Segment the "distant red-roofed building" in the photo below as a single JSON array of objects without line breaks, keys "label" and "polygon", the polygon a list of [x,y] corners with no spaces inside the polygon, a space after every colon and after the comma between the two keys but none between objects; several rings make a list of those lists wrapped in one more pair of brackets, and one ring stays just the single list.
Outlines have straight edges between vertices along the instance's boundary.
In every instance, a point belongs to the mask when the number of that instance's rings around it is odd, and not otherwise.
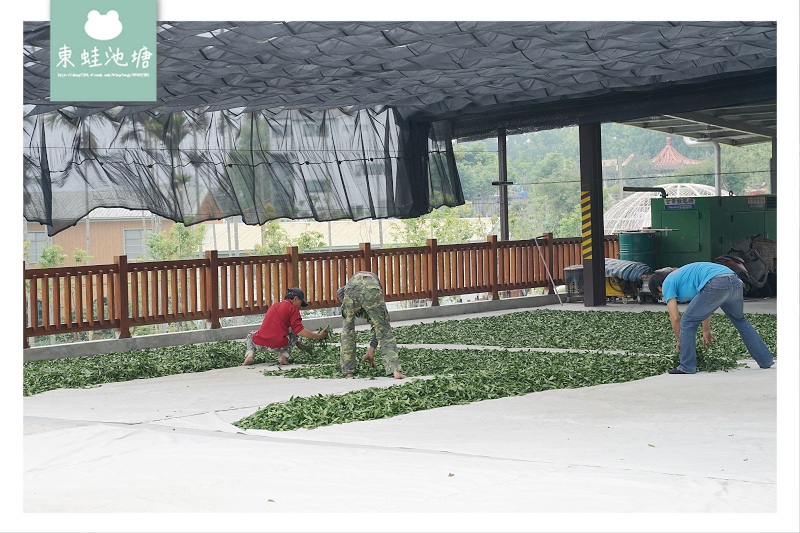
[{"label": "distant red-roofed building", "polygon": [[688,158],[679,153],[671,144],[671,137],[666,137],[666,145],[659,154],[650,161],[653,169],[659,171],[673,170],[680,167],[688,165],[698,165],[702,163],[701,161]]}]

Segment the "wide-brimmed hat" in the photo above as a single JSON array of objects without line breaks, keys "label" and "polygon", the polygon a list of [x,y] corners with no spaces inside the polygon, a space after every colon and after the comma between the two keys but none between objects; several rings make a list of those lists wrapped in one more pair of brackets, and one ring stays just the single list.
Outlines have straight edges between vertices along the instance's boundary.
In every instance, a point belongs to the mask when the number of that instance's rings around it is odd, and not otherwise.
[{"label": "wide-brimmed hat", "polygon": [[310,305],[306,302],[304,292],[299,288],[294,287],[288,289],[286,294],[285,299],[292,299],[298,296],[301,300],[301,306],[306,307]]}]

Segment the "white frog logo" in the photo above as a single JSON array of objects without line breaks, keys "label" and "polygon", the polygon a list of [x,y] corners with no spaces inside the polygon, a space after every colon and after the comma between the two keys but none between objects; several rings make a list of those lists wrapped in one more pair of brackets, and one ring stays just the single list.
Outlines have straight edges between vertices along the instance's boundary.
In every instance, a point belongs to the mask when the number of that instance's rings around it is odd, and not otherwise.
[{"label": "white frog logo", "polygon": [[117,11],[113,10],[109,10],[106,15],[102,15],[97,10],[93,10],[88,13],[87,20],[84,26],[84,30],[88,36],[96,40],[107,41],[115,38],[121,34],[122,30],[122,24],[119,19],[119,15]]}]

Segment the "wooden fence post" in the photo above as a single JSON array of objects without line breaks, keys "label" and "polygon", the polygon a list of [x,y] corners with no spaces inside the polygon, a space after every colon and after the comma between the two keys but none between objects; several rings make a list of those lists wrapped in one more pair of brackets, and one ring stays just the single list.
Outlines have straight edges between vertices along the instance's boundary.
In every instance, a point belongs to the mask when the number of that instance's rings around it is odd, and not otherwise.
[{"label": "wooden fence post", "polygon": [[26,305],[27,301],[27,297],[26,293],[24,279],[25,281],[25,262],[23,259],[23,325],[23,349],[31,347],[30,346],[25,332],[26,328],[26,324],[29,314],[29,310]]},{"label": "wooden fence post", "polygon": [[299,250],[297,246],[286,247],[286,251],[290,258],[290,264],[288,265],[287,282],[288,286],[283,288],[282,294],[285,294],[287,289],[293,287],[299,287]]},{"label": "wooden fence post", "polygon": [[437,239],[427,239],[426,244],[428,248],[428,279],[429,295],[432,306],[439,306],[438,285],[438,262]]},{"label": "wooden fence post", "polygon": [[128,288],[128,264],[126,255],[121,256],[115,256],[115,262],[117,266],[117,270],[116,283],[114,284],[115,298],[115,310],[119,323],[119,327],[115,330],[115,338],[131,338],[129,323],[129,312],[128,305],[129,301]]},{"label": "wooden fence post", "polygon": [[209,317],[206,321],[206,327],[210,329],[217,329],[221,327],[220,322],[219,295],[218,250],[210,250],[205,252],[206,264],[205,263],[206,273],[205,280],[206,280],[204,289],[206,292],[206,304],[208,307]]},{"label": "wooden fence post", "polygon": [[[371,244],[367,242],[368,243],[360,243],[359,248],[361,252],[361,266],[357,270],[364,271],[372,271],[372,257]],[[385,284],[387,283],[386,279],[381,281]]]},{"label": "wooden fence post", "polygon": [[495,300],[499,299],[498,286],[498,277],[499,261],[497,241],[497,235],[488,235],[487,240],[490,245],[490,263],[491,267],[489,272],[491,293],[490,291],[491,300]]},{"label": "wooden fence post", "polygon": [[[552,233],[544,233],[543,236],[544,240],[545,256],[547,270],[552,277],[554,282],[557,278],[556,274],[553,269],[554,263],[554,246]],[[548,284],[546,294],[553,294],[553,289],[552,285]]]}]

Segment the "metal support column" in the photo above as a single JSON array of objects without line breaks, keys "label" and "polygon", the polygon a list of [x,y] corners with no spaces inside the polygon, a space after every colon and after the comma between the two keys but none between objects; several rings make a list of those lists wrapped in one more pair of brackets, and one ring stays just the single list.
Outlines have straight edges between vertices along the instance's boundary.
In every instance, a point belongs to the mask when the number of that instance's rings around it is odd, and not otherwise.
[{"label": "metal support column", "polygon": [[508,207],[508,186],[514,183],[508,182],[507,175],[506,128],[499,128],[497,133],[498,147],[498,164],[499,180],[491,184],[499,187],[500,219],[500,240],[506,241],[509,240]]},{"label": "metal support column", "polygon": [[770,194],[777,195],[777,137],[772,137],[772,156],[770,160]]},{"label": "metal support column", "polygon": [[579,126],[582,231],[582,250],[584,286],[584,306],[589,307],[605,305],[606,301],[605,284],[605,262],[603,241],[604,237],[603,220],[602,162],[601,153],[601,128],[599,123]]}]

